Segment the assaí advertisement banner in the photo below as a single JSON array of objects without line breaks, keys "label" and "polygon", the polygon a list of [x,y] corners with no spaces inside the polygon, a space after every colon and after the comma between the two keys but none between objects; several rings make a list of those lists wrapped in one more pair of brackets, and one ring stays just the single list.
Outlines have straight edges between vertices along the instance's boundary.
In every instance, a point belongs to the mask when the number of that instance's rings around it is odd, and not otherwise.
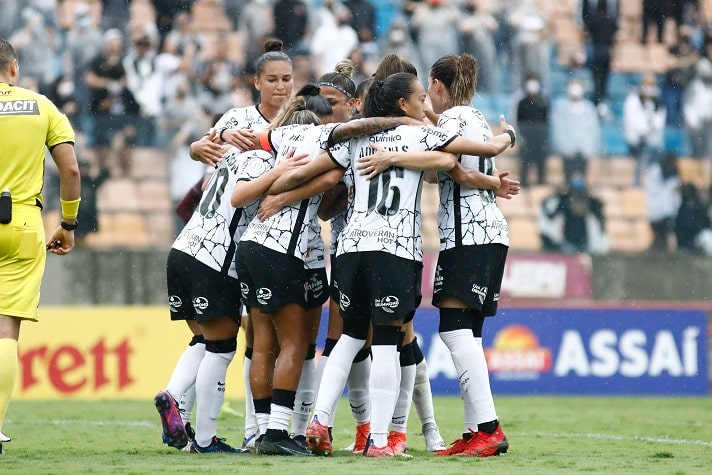
[{"label": "assa\u00ed advertisement banner", "polygon": [[[13,399],[144,399],[151,398],[167,384],[178,358],[191,340],[192,334],[183,321],[170,321],[168,306],[162,307],[41,307],[39,323],[23,322],[18,350],[19,370],[13,394]],[[238,350],[228,372],[226,391],[230,398],[244,398],[244,386],[242,376],[242,356],[244,352],[244,340],[240,334]]]},{"label": "assa\u00ed advertisement banner", "polygon": [[[490,374],[491,387],[495,394],[661,395],[709,395],[707,357],[707,314],[704,310],[624,309],[500,309],[498,316],[485,320],[483,344]],[[433,394],[459,394],[458,376],[446,347],[437,334],[438,318],[437,309],[419,309],[415,319],[416,331],[428,364]]]}]

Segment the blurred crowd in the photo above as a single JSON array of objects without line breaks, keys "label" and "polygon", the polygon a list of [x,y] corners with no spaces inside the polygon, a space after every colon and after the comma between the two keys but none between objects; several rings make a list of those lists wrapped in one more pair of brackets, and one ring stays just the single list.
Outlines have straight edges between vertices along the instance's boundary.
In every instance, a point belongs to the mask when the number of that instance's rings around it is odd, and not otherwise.
[{"label": "blurred crowd", "polygon": [[[571,1],[497,0],[405,0],[390,2],[355,0],[19,0],[1,3],[0,36],[9,39],[19,53],[24,86],[46,93],[70,118],[81,137],[80,154],[96,184],[109,177],[130,176],[132,146],[159,147],[172,154],[172,198],[177,202],[196,180],[182,172],[196,165],[187,156],[186,146],[209,129],[216,117],[231,108],[252,104],[257,96],[253,86],[253,61],[262,53],[265,39],[278,36],[294,63],[294,91],[333,68],[337,61],[348,57],[357,65],[356,83],[370,76],[384,54],[393,52],[414,63],[425,82],[429,65],[445,54],[471,53],[479,63],[478,90],[480,97],[507,97],[506,110],[499,110],[520,129],[520,179],[524,187],[550,183],[545,162],[552,154],[563,158],[566,185],[577,175],[587,176],[587,159],[604,153],[603,125],[617,119],[630,156],[638,163],[633,186],[645,186],[650,166],[666,154],[665,130],[671,126],[685,131],[691,157],[712,161],[712,31],[699,0],[579,0]],[[670,50],[669,63],[662,72],[629,75],[629,95],[623,99],[609,93],[613,47],[620,38],[624,3],[641,3],[640,44],[660,43]],[[584,39],[583,48],[562,65],[557,58],[557,41],[553,26],[562,9],[568,8]],[[220,13],[211,23],[197,22],[195,6],[206,5]],[[675,24],[672,34],[663,35],[666,22]],[[563,83],[552,74],[563,70]]]}]

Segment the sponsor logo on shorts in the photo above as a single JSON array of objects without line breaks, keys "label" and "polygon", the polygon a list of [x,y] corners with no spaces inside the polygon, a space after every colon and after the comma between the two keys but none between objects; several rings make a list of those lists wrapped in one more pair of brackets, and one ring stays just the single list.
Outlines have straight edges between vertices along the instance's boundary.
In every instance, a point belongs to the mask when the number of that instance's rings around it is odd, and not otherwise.
[{"label": "sponsor logo on shorts", "polygon": [[388,313],[394,313],[394,309],[399,306],[399,299],[395,296],[386,296],[375,300],[374,304],[376,308],[379,308]]},{"label": "sponsor logo on shorts", "polygon": [[319,297],[323,292],[324,286],[324,282],[316,276],[312,275],[309,279],[304,285],[305,291],[305,300],[307,300],[310,291],[315,299]]},{"label": "sponsor logo on shorts", "polygon": [[203,310],[207,309],[209,305],[208,299],[204,297],[197,297],[193,299],[193,305],[196,312],[196,313],[201,315],[203,314]]},{"label": "sponsor logo on shorts", "polygon": [[243,298],[247,298],[249,291],[249,287],[246,283],[242,282],[240,282],[240,286],[241,294]]},{"label": "sponsor logo on shorts", "polygon": [[182,300],[176,295],[170,295],[169,298],[169,305],[170,311],[174,313],[178,311],[178,308],[182,307]]},{"label": "sponsor logo on shorts", "polygon": [[487,295],[488,287],[486,286],[480,286],[476,284],[473,284],[471,291],[479,297],[479,300],[481,304],[483,304],[486,296]]},{"label": "sponsor logo on shorts", "polygon": [[256,296],[257,299],[260,304],[267,304],[268,300],[272,298],[272,291],[269,289],[264,287],[262,288],[257,289]]},{"label": "sponsor logo on shorts", "polygon": [[349,297],[345,294],[341,292],[339,293],[340,297],[339,305],[341,310],[346,310],[351,304]]},{"label": "sponsor logo on shorts", "polygon": [[500,297],[500,294],[498,293],[494,293],[493,296],[493,302],[498,302]]},{"label": "sponsor logo on shorts", "polygon": [[444,277],[442,275],[442,269],[440,265],[436,265],[436,271],[434,279],[434,293],[438,292],[438,291],[442,290],[442,286],[444,281]]}]

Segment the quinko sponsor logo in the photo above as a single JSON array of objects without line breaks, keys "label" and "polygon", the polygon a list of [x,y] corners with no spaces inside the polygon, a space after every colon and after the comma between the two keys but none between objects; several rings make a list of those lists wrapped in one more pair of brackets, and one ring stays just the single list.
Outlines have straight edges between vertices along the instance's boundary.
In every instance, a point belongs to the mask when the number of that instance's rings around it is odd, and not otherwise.
[{"label": "quinko sponsor logo", "polygon": [[249,291],[249,287],[246,283],[242,282],[240,282],[240,288],[242,297],[245,298],[248,296]]},{"label": "quinko sponsor logo", "polygon": [[209,303],[207,298],[203,297],[196,297],[193,301],[193,305],[197,314],[203,314],[203,310],[204,310],[208,307]]},{"label": "quinko sponsor logo", "polygon": [[340,300],[339,304],[341,309],[343,310],[347,309],[350,305],[351,303],[349,297],[345,294],[340,292]]},{"label": "quinko sponsor logo", "polygon": [[384,311],[388,313],[394,313],[394,308],[398,307],[399,303],[399,299],[394,296],[386,296],[375,300],[374,304],[376,308],[380,308]]},{"label": "quinko sponsor logo", "polygon": [[265,305],[272,296],[272,292],[270,289],[266,288],[259,288],[256,293],[256,297],[259,303]]},{"label": "quinko sponsor logo", "polygon": [[169,296],[169,307],[171,312],[177,312],[177,309],[181,307],[182,305],[182,300],[176,295],[173,295]]}]

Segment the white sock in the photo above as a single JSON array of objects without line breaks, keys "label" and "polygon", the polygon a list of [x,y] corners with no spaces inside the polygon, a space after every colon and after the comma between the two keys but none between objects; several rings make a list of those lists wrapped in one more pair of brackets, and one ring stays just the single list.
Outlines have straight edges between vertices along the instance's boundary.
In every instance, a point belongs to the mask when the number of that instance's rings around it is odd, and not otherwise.
[{"label": "white sock", "polygon": [[197,343],[187,347],[179,358],[167,385],[166,390],[178,401],[188,389],[195,384],[197,372],[200,365],[206,352],[204,343]]},{"label": "white sock", "polygon": [[196,443],[203,448],[209,445],[216,434],[216,423],[225,395],[225,384],[227,369],[236,352],[222,353],[214,353],[207,351],[198,370],[196,381],[197,414],[196,419]]},{"label": "white sock", "polygon": [[195,401],[196,396],[195,385],[194,383],[190,388],[183,393],[179,402],[179,406],[181,418],[184,424],[190,422]]},{"label": "white sock", "polygon": [[329,356],[320,355],[318,359],[316,366],[316,371],[315,394],[315,400],[317,399],[323,376],[324,370],[329,358]]},{"label": "white sock", "polygon": [[373,345],[371,349],[373,357],[369,383],[369,388],[371,400],[371,439],[378,448],[387,445],[387,440],[389,423],[393,415],[399,388],[399,382],[397,378],[399,366],[397,345]]},{"label": "white sock", "polygon": [[477,432],[478,430],[477,419],[477,415],[471,402],[461,390],[461,396],[464,402],[464,415],[463,434],[468,434],[472,431]]},{"label": "white sock", "polygon": [[265,434],[269,423],[270,415],[269,413],[255,413],[255,420],[257,425],[256,429],[259,434]]},{"label": "white sock", "polygon": [[245,407],[244,430],[244,436],[247,437],[258,432],[258,422],[256,417],[250,383],[250,376],[251,358],[245,356],[243,363],[243,381],[245,389]]},{"label": "white sock", "polygon": [[409,413],[412,401],[413,390],[416,372],[416,365],[412,364],[407,366],[401,366],[401,373],[399,389],[396,405],[392,416],[391,425],[391,430],[397,432],[406,433]]},{"label": "white sock", "polygon": [[359,350],[363,347],[365,340],[358,340],[347,335],[342,335],[333,349],[326,365],[325,366],[319,393],[315,405],[315,409],[314,416],[323,424],[327,425],[331,423],[333,407],[342,395],[353,360]]},{"label": "white sock", "polygon": [[357,425],[361,425],[370,421],[371,416],[369,390],[369,381],[371,369],[371,359],[370,356],[357,363],[353,363],[347,381],[349,402],[354,420]]},{"label": "white sock", "polygon": [[[440,333],[441,338],[451,352],[452,358],[459,377],[459,382],[465,403],[466,416],[466,423],[472,423],[468,418],[467,410],[474,411],[476,422],[485,422],[497,419],[494,403],[490,388],[488,371],[481,338],[475,338],[470,330],[464,329]],[[471,408],[466,407],[469,401]],[[476,430],[476,425],[472,430]]]},{"label": "white sock", "polygon": [[422,426],[428,423],[435,423],[434,411],[432,393],[427,363],[424,359],[416,365],[416,369],[413,396],[413,404],[418,414]]},{"label": "white sock", "polygon": [[268,424],[267,429],[273,429],[283,431],[287,431],[289,428],[289,424],[294,409],[272,403],[271,406],[271,410]]},{"label": "white sock", "polygon": [[292,417],[292,433],[296,435],[305,435],[311,412],[313,407],[315,390],[316,368],[314,358],[304,361],[301,375],[295,398],[294,409]]}]

